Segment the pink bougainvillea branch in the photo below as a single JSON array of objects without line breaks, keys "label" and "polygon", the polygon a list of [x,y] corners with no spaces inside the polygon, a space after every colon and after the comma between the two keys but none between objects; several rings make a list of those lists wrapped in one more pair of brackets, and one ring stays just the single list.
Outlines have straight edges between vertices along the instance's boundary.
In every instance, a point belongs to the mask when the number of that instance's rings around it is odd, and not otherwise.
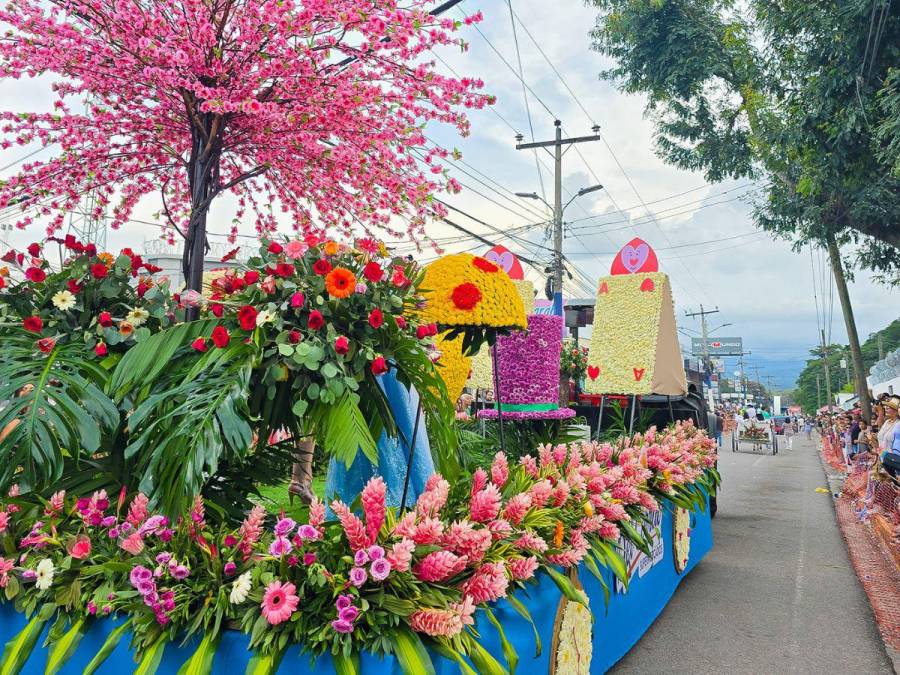
[{"label": "pink bougainvillea branch", "polygon": [[454,125],[463,135],[469,132],[464,110],[488,104],[479,80],[441,76],[421,55],[432,48],[464,42],[454,35],[462,22],[428,14],[433,0],[359,2],[355,0],[135,0],[129,3],[112,0],[11,0],[0,7],[0,79],[53,75],[54,111],[49,113],[0,112],[0,149],[37,143],[60,148],[52,159],[29,162],[0,186],[0,209],[16,204],[24,211],[16,225],[31,225],[35,213],[46,217],[48,234],[59,229],[84,192],[94,190],[100,209],[110,206],[112,227],[126,223],[142,198],[157,191],[165,195],[163,229],[171,239],[176,228],[191,241],[204,234],[205,215],[212,201],[224,191],[236,195],[238,219],[250,210],[260,235],[275,230],[278,210],[289,215],[298,231],[322,230],[326,225],[348,233],[352,225],[395,232],[390,226],[393,216],[408,217],[408,237],[419,238],[424,220],[436,210],[430,195],[448,186],[436,152],[420,157],[411,150],[427,147],[422,124],[432,121]]}]

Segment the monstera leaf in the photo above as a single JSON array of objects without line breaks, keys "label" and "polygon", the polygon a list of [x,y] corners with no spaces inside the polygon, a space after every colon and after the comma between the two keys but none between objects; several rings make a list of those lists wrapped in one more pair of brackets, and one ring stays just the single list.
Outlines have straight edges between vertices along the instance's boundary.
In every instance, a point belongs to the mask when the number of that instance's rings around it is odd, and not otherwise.
[{"label": "monstera leaf", "polygon": [[131,349],[118,365],[109,387],[119,402],[128,402],[133,409],[128,416],[130,442],[125,451],[125,459],[134,463],[134,470],[139,476],[139,488],[151,498],[151,502],[170,515],[188,509],[192,498],[201,493],[209,478],[216,475],[220,463],[227,460],[238,461],[249,453],[253,440],[247,401],[253,367],[258,357],[258,349],[254,344],[233,340],[228,346],[200,353],[190,348],[190,342],[199,335],[207,334],[214,323],[203,321],[181,325],[159,333]]},{"label": "monstera leaf", "polygon": [[61,477],[66,457],[77,462],[83,457],[88,458],[102,448],[106,434],[116,429],[119,423],[119,414],[115,405],[103,391],[110,374],[99,364],[95,355],[81,344],[56,344],[46,355],[36,348],[34,335],[23,331],[9,331],[1,336],[3,346],[0,350],[0,401],[7,402],[0,412],[0,428],[7,432],[0,444],[0,488],[6,489],[11,482],[19,482],[20,487],[27,490],[52,484]]}]

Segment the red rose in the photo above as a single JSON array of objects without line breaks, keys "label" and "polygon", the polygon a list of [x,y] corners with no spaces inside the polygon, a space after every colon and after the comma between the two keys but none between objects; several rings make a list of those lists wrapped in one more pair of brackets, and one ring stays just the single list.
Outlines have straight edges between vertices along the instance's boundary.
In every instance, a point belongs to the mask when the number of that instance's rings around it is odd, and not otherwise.
[{"label": "red rose", "polygon": [[152,288],[152,284],[145,282],[143,279],[138,282],[137,287],[137,295],[142,298],[143,298],[146,292],[151,288]]},{"label": "red rose", "polygon": [[133,257],[134,256],[134,252],[133,251],[130,247],[128,247],[121,249],[120,254],[121,255],[125,255],[129,257]]},{"label": "red rose", "polygon": [[212,303],[208,306],[211,312],[215,317],[220,318],[223,316],[224,310],[224,306],[220,304],[216,303]]},{"label": "red rose", "polygon": [[307,234],[304,238],[305,243],[311,248],[315,247],[319,244],[321,240],[317,235],[313,234]]},{"label": "red rose", "polygon": [[83,251],[87,256],[91,257],[97,255],[97,250],[96,245],[91,243],[84,246]]},{"label": "red rose", "polygon": [[5,277],[0,276],[0,289],[4,288],[6,286],[6,282],[4,278]]},{"label": "red rose", "polygon": [[375,329],[380,328],[383,324],[383,314],[379,308],[374,308],[370,313],[368,317],[368,323]]},{"label": "red rose", "polygon": [[292,276],[296,272],[294,265],[291,263],[280,263],[276,265],[274,270],[274,274],[281,277],[286,278]]},{"label": "red rose", "polygon": [[256,326],[256,320],[258,313],[254,307],[248,305],[244,305],[238,311],[238,318],[241,328],[248,331],[253,330]]},{"label": "red rose", "polygon": [[427,327],[429,332],[429,336],[436,336],[438,332],[438,328],[436,323],[431,323],[427,325]]},{"label": "red rose", "polygon": [[36,316],[26,317],[23,321],[23,327],[30,332],[39,333],[41,332],[43,327],[43,323],[40,317]]},{"label": "red rose", "polygon": [[405,330],[407,326],[407,322],[403,316],[395,316],[395,321],[399,329]]},{"label": "red rose", "polygon": [[322,276],[327,275],[331,271],[332,267],[328,261],[324,259],[318,259],[313,265],[313,271],[317,274]]},{"label": "red rose", "polygon": [[99,342],[94,349],[95,354],[99,357],[105,357],[108,353],[108,349],[106,344],[102,342]]},{"label": "red rose", "polygon": [[269,244],[267,249],[269,253],[277,255],[283,252],[283,246],[274,241]]},{"label": "red rose", "polygon": [[255,283],[259,280],[260,274],[254,270],[250,270],[245,273],[244,280],[248,286]]},{"label": "red rose", "polygon": [[383,356],[377,356],[371,363],[370,367],[373,374],[377,376],[387,373],[389,369]]},{"label": "red rose", "polygon": [[68,249],[73,250],[79,252],[83,251],[84,246],[78,242],[76,238],[71,234],[66,234],[64,241],[64,246]]},{"label": "red rose", "polygon": [[290,343],[294,344],[298,344],[301,340],[302,335],[301,335],[300,331],[296,330],[297,329],[292,329],[288,335],[288,339]]},{"label": "red rose", "polygon": [[41,251],[41,246],[37,243],[31,243],[27,248],[29,255],[34,258],[39,256]]},{"label": "red rose", "polygon": [[373,283],[381,281],[383,279],[384,273],[380,265],[374,261],[370,261],[365,266],[363,270],[363,274],[366,279]]},{"label": "red rose", "polygon": [[191,344],[193,349],[199,352],[203,352],[207,351],[208,347],[206,343],[206,339],[202,337],[197,337]]},{"label": "red rose", "polygon": [[311,330],[318,330],[324,326],[324,320],[322,314],[317,310],[313,310],[310,314],[308,320],[308,328]]},{"label": "red rose", "polygon": [[98,319],[98,323],[103,327],[109,327],[113,325],[113,321],[111,316],[109,312],[104,312],[99,313]]},{"label": "red rose", "polygon": [[224,348],[230,343],[230,336],[227,330],[222,326],[217,326],[213,329],[212,336],[212,342],[219,348]]},{"label": "red rose", "polygon": [[150,263],[144,263],[144,268],[149,274],[153,274],[162,271],[161,267],[154,265]]},{"label": "red rose", "polygon": [[336,353],[342,355],[346,354],[349,350],[349,341],[347,337],[343,336],[338,336],[335,340],[334,344],[334,348]]},{"label": "red rose", "polygon": [[416,329],[416,337],[420,340],[424,339],[429,336],[429,328],[425,325],[419,325]]},{"label": "red rose", "polygon": [[139,269],[143,266],[143,261],[141,255],[131,255],[131,263],[132,273],[136,274]]},{"label": "red rose", "polygon": [[91,273],[93,277],[97,279],[101,279],[105,278],[108,274],[108,270],[105,264],[101,263],[96,263],[91,266]]},{"label": "red rose", "polygon": [[403,269],[399,267],[395,267],[393,273],[391,282],[395,286],[399,288],[403,288],[409,283],[409,279],[407,278]]},{"label": "red rose", "polygon": [[296,292],[291,295],[290,302],[292,308],[299,308],[303,306],[305,302],[305,297],[303,293],[299,292]]},{"label": "red rose", "polygon": [[50,337],[46,337],[37,341],[37,345],[41,352],[48,353],[54,348],[55,344],[55,340]]},{"label": "red rose", "polygon": [[42,269],[35,267],[30,267],[26,270],[25,275],[26,279],[34,283],[39,283],[43,282],[46,278],[46,273]]}]

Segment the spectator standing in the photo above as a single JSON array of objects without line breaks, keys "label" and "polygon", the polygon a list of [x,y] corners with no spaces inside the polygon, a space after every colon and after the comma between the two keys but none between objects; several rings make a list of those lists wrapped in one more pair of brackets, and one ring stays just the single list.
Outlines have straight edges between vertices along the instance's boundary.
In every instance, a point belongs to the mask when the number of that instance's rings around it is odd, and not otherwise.
[{"label": "spectator standing", "polygon": [[783,433],[785,437],[788,450],[792,450],[793,438],[797,430],[796,423],[793,418],[787,417],[784,422]]}]

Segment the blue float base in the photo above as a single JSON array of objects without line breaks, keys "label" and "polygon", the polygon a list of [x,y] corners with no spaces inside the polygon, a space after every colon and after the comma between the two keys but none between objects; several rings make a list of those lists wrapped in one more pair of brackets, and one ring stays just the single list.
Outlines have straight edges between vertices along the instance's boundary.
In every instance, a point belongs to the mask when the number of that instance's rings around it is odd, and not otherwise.
[{"label": "blue float base", "polygon": [[[594,612],[592,673],[604,673],[632,648],[661,612],[686,574],[703,558],[713,545],[712,528],[708,510],[691,514],[691,545],[687,569],[680,575],[675,570],[672,544],[673,516],[670,510],[664,509],[662,515],[661,559],[641,575],[637,570],[626,593],[617,592],[612,574],[605,571],[606,582],[611,591],[608,608],[604,612],[604,595],[600,582],[582,567],[579,576]],[[549,672],[553,631],[560,598],[558,589],[549,577],[542,574],[521,599],[530,611],[543,643],[542,653],[536,657],[532,627],[505,601],[498,602],[495,613],[520,657],[519,672],[527,675]],[[250,654],[247,650],[250,636],[230,631],[223,636],[213,664],[213,673],[243,673]],[[61,672],[68,674],[79,673],[103,644],[108,634],[121,621],[109,619],[96,621]],[[285,656],[278,673],[306,672],[321,675],[334,673],[330,657],[320,658],[311,664],[308,656],[293,648]],[[135,670],[132,655],[126,638],[97,672],[103,674],[120,675]],[[197,647],[197,639],[184,646],[168,645],[157,673],[162,674],[176,673]],[[0,605],[0,643],[5,643],[25,626],[25,617],[15,611],[10,604]],[[362,654],[361,673],[399,675],[402,671],[392,657],[381,659],[370,654]],[[477,625],[484,645],[502,664],[503,660],[498,633],[488,621],[480,620]],[[40,648],[44,634],[22,672],[28,675],[41,675],[44,671],[48,651]],[[460,672],[454,663],[433,655],[437,675],[450,675]]]}]

